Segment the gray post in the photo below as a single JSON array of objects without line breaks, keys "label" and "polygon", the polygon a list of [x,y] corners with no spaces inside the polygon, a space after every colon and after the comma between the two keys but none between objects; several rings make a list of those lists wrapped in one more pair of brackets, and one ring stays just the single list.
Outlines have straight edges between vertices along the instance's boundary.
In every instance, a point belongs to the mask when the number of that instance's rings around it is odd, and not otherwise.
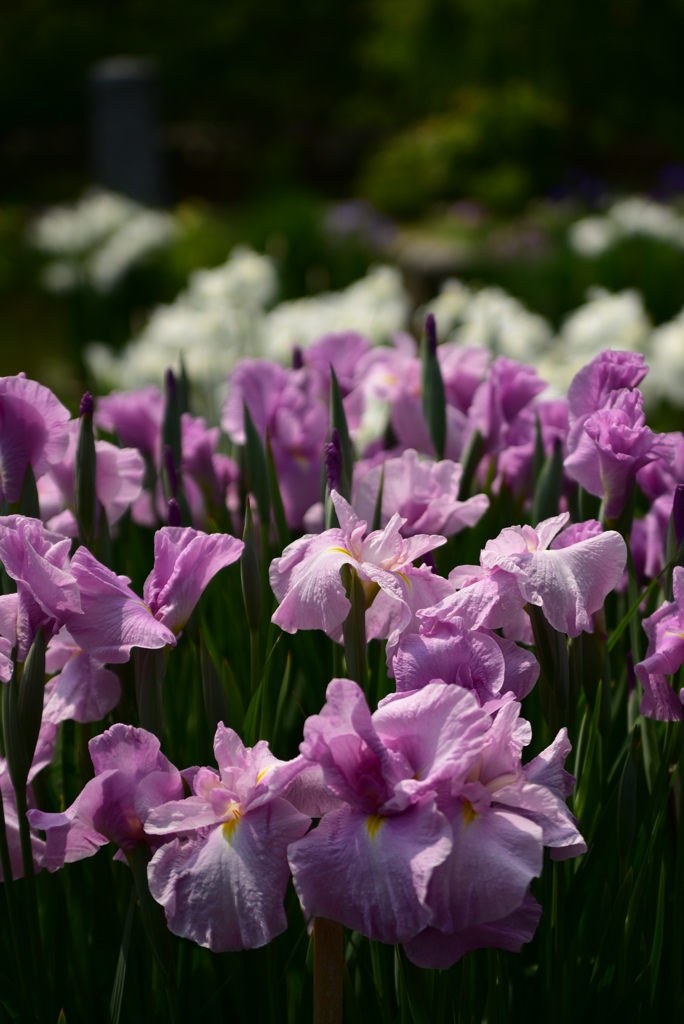
[{"label": "gray post", "polygon": [[160,158],[158,144],[159,126],[157,76],[154,64],[147,60],[123,56],[101,61],[90,72],[90,133],[93,170],[97,182],[107,188],[126,195],[144,204],[158,205],[163,201]]}]

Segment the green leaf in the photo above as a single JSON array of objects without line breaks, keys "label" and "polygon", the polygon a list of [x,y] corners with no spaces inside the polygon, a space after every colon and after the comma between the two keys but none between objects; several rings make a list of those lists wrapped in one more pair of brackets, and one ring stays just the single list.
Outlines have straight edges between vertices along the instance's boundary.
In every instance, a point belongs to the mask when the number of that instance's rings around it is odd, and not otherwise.
[{"label": "green leaf", "polygon": [[399,960],[400,973],[404,986],[414,1024],[433,1024],[427,1009],[427,994],[425,989],[423,972],[409,961],[402,946],[395,947]]},{"label": "green leaf", "polygon": [[243,729],[245,711],[241,693],[236,681],[228,660],[224,657],[222,663],[222,673],[223,683],[229,709],[229,719],[235,731],[241,734]]},{"label": "green leaf", "polygon": [[286,664],[278,696],[273,727],[272,742],[274,743],[277,737],[280,726],[285,703],[289,689],[292,665],[292,657],[291,652],[288,652]]},{"label": "green leaf", "polygon": [[348,677],[357,682],[365,692],[366,688],[366,640],[365,629],[366,597],[362,583],[355,570],[346,565],[342,567],[341,575],[351,607],[343,625],[344,646]]},{"label": "green leaf", "polygon": [[254,495],[257,502],[260,522],[267,525],[270,521],[270,499],[269,482],[265,451],[259,434],[255,426],[246,404],[243,404],[245,442],[245,460],[248,488]]},{"label": "green leaf", "polygon": [[137,894],[135,883],[132,888],[119,954],[110,1003],[110,1016],[111,1024],[119,1024],[124,988],[133,917]]},{"label": "green leaf", "polygon": [[36,747],[42,719],[45,682],[45,640],[42,626],[37,633],[25,661],[18,688],[18,709],[19,723],[29,764],[31,764]]},{"label": "green leaf", "polygon": [[334,369],[331,364],[330,420],[331,430],[336,427],[339,433],[342,455],[342,468],[340,492],[347,501],[351,501],[351,490],[353,478],[354,449],[349,433],[345,410],[338,381]]},{"label": "green leaf", "polygon": [[200,629],[200,659],[204,701],[212,738],[220,721],[226,726],[232,726],[228,704],[221,677],[207,646],[203,632]]},{"label": "green leaf", "polygon": [[444,386],[440,365],[435,349],[429,344],[427,334],[424,333],[421,346],[421,386],[423,410],[431,439],[435,449],[437,459],[443,459],[446,437],[446,402]]},{"label": "green leaf", "polygon": [[554,444],[554,451],[545,461],[540,472],[534,492],[533,515],[532,523],[536,524],[558,514],[558,508],[563,486],[563,454],[561,441],[558,437]]},{"label": "green leaf", "polygon": [[636,816],[636,775],[633,758],[628,753],[620,780],[618,795],[617,828],[618,850],[620,857],[626,858],[634,835]]},{"label": "green leaf", "polygon": [[248,497],[246,502],[243,538],[244,546],[240,560],[240,567],[243,597],[245,609],[250,630],[258,630],[262,615],[262,593],[260,569],[250,502]]},{"label": "green leaf", "polygon": [[653,591],[658,584],[661,577],[672,565],[671,561],[649,585],[644,592],[636,597],[633,601],[628,611],[616,628],[613,631],[607,642],[607,646],[608,652],[611,652],[618,640],[637,612],[642,602],[647,601]]},{"label": "green leaf", "polygon": [[663,943],[665,908],[665,898],[666,878],[665,863],[664,858],[661,862],[661,867],[658,891],[656,917],[655,928],[650,960],[652,969],[650,992],[651,1003],[654,1003],[657,985],[658,975]]},{"label": "green leaf", "polygon": [[246,747],[252,747],[256,741],[257,737],[257,731],[259,720],[259,712],[263,683],[263,678],[251,699],[244,719],[243,728],[243,739]]},{"label": "green leaf", "polygon": [[74,463],[74,491],[75,511],[81,543],[90,548],[94,539],[95,520],[97,503],[96,492],[96,455],[92,416],[85,414],[80,417]]},{"label": "green leaf", "polygon": [[36,482],[34,473],[31,464],[28,463],[26,469],[22,486],[22,490],[16,510],[17,514],[33,518],[40,519],[40,508]]},{"label": "green leaf", "polygon": [[378,493],[375,505],[372,527],[372,531],[377,531],[381,529],[382,519],[382,503],[384,488],[385,462],[382,466],[380,477]]},{"label": "green leaf", "polygon": [[153,650],[134,648],[134,664],[137,705],[141,727],[161,738],[163,723],[162,686],[166,667],[165,649]]},{"label": "green leaf", "polygon": [[266,460],[270,497],[274,513],[274,518],[281,553],[289,544],[291,539],[287,524],[270,440],[269,432],[267,427],[266,434]]},{"label": "green leaf", "polygon": [[463,501],[469,499],[473,479],[478,466],[484,454],[485,448],[485,442],[480,432],[477,428],[471,435],[461,456],[463,471],[459,487],[458,500]]}]

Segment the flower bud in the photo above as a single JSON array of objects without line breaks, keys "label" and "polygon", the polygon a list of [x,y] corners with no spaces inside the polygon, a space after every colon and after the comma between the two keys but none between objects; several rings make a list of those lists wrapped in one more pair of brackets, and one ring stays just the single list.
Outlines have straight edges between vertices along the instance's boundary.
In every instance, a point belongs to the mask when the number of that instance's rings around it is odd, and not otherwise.
[{"label": "flower bud", "polygon": [[433,313],[426,317],[421,356],[421,383],[423,410],[432,442],[438,459],[443,459],[446,437],[446,400],[441,370],[437,356],[437,344],[436,325]]},{"label": "flower bud", "polygon": [[165,379],[166,403],[162,435],[163,444],[171,448],[176,466],[181,467],[181,432],[180,411],[177,382],[173,370],[169,368],[166,372]]},{"label": "flower bud", "polygon": [[678,552],[682,545],[684,538],[684,485],[680,484],[676,487],[673,503],[672,513],[676,546]]},{"label": "flower bud", "polygon": [[302,369],[304,365],[303,355],[302,350],[299,346],[295,345],[292,350],[292,369],[297,370]]},{"label": "flower bud", "polygon": [[28,654],[18,682],[16,670],[8,683],[3,684],[3,725],[9,774],[15,790],[19,791],[25,787],[38,740],[42,718],[45,677],[45,641],[42,627],[38,630]]},{"label": "flower bud", "polygon": [[182,524],[181,510],[175,498],[170,498],[168,502],[167,511],[168,525],[172,527],[180,527]]},{"label": "flower bud", "polygon": [[169,493],[171,498],[176,498],[179,487],[179,480],[176,463],[173,451],[171,446],[166,444],[163,449],[163,454],[162,459]]},{"label": "flower bud", "polygon": [[342,452],[339,432],[337,428],[333,428],[331,434],[331,438],[330,442],[325,444],[325,462],[327,485],[329,492],[335,491],[340,492],[340,485],[342,469]]},{"label": "flower bud", "polygon": [[97,501],[96,492],[96,453],[92,417],[93,403],[91,394],[86,393],[81,400],[81,410],[74,465],[74,485],[75,509],[81,543],[90,548],[94,539]]}]

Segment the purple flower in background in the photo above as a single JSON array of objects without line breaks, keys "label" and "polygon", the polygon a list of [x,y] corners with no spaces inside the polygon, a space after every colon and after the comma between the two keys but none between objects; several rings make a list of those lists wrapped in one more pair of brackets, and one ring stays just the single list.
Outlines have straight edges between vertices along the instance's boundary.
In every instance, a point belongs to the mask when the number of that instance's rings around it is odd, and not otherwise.
[{"label": "purple flower in background", "polygon": [[346,398],[354,388],[356,374],[359,362],[372,347],[369,339],[355,331],[343,331],[326,334],[315,341],[302,352],[302,366],[318,376],[317,390],[322,401],[327,405],[329,400],[330,388],[330,366],[332,365],[338,380],[342,397]]},{"label": "purple flower in background", "polygon": [[486,451],[490,453],[500,451],[508,446],[511,426],[522,411],[548,385],[538,377],[534,368],[499,355],[492,364],[486,378],[475,392],[468,414],[471,430],[478,429],[485,441]]},{"label": "purple flower in background", "polygon": [[532,480],[532,471],[537,435],[536,421],[538,416],[545,457],[552,454],[559,440],[564,452],[568,431],[568,407],[565,398],[547,401],[541,401],[524,409],[513,421],[508,432],[508,446],[498,454],[496,465],[497,473],[493,486],[494,493],[498,493],[502,484],[506,484],[513,494],[527,493],[531,490]]},{"label": "purple flower in background", "polygon": [[191,511],[193,523],[197,526],[201,526],[207,522],[207,503],[219,508],[226,502],[226,493],[230,485],[236,484],[239,477],[238,465],[228,456],[217,451],[220,432],[218,427],[208,428],[203,418],[184,413],[181,419],[182,441],[182,463],[183,489]]},{"label": "purple flower in background", "polygon": [[263,440],[268,429],[288,525],[294,529],[301,527],[304,514],[319,498],[320,466],[329,420],[328,409],[317,394],[315,376],[303,370],[293,371],[264,360],[242,359],[230,375],[228,395],[223,410],[221,425],[230,438],[237,444],[245,444],[243,404],[247,406],[256,428]]},{"label": "purple flower in background", "polygon": [[570,424],[570,431],[568,439],[568,451],[572,453],[578,445],[584,425],[589,417],[606,406],[614,392],[624,389],[631,391],[637,387],[648,373],[648,367],[644,365],[644,358],[642,354],[629,351],[605,350],[578,371],[569,386],[567,395]]},{"label": "purple flower in background", "polygon": [[566,471],[588,492],[604,499],[606,519],[618,518],[626,503],[637,472],[647,464],[659,458],[671,461],[674,456],[673,444],[666,435],[656,435],[646,425],[643,410],[643,397],[640,392],[623,389],[611,393],[603,407],[586,419],[576,447],[565,460]]},{"label": "purple flower in background", "polygon": [[437,354],[443,379],[447,403],[467,415],[477,388],[484,381],[491,356],[489,349],[479,346],[465,346],[448,342],[437,347]]},{"label": "purple flower in background", "polygon": [[45,529],[40,521],[22,516],[0,517],[0,559],[8,574],[17,584],[17,593],[0,597],[0,632],[17,650],[17,659],[21,664],[25,659],[37,632],[42,626],[47,642],[68,619],[81,617],[81,602],[77,583],[66,567],[71,544],[69,539]]},{"label": "purple flower in background", "polygon": [[175,647],[176,637],[166,625],[156,619],[148,606],[130,589],[130,578],[117,575],[102,565],[85,547],[80,547],[71,562],[71,571],[80,592],[82,615],[70,614],[66,616],[66,625],[69,633],[81,650],[90,655],[101,664],[108,663],[117,664],[129,661],[132,647],[159,649],[168,644]]},{"label": "purple flower in background", "polygon": [[318,535],[307,535],[289,545],[280,557],[272,561],[269,574],[271,586],[280,604],[271,620],[285,631],[293,633],[300,629],[322,629],[330,635],[341,638],[341,628],[351,606],[341,581],[340,568],[350,564],[357,572],[367,594],[366,633],[368,638],[385,637],[408,628],[417,606],[415,601],[432,604],[451,589],[447,582],[424,568],[417,569],[410,563],[425,553],[445,543],[445,537],[421,535],[404,540],[400,532],[404,520],[395,514],[385,528],[366,535],[366,523],[359,520],[351,506],[334,490],[331,495],[341,526]]},{"label": "purple flower in background", "polygon": [[450,621],[455,617],[463,618],[469,628],[504,628],[517,623],[525,604],[530,603],[541,607],[546,618],[554,628],[576,638],[581,631],[593,632],[592,614],[601,608],[608,593],[619,583],[626,564],[626,544],[617,532],[611,531],[549,550],[552,540],[569,519],[568,512],[539,523],[535,530],[529,526],[505,528],[496,539],[488,541],[481,554],[480,566],[461,566],[452,571],[449,578],[458,591],[435,607],[418,613],[418,617],[428,626],[438,620]]},{"label": "purple flower in background", "polygon": [[657,498],[667,494],[672,495],[677,485],[684,483],[684,437],[681,432],[676,431],[665,434],[673,446],[674,454],[671,463],[661,458],[656,459],[639,470],[636,477],[638,485],[650,502],[654,502]]},{"label": "purple flower in background", "polygon": [[19,501],[27,466],[31,465],[35,478],[41,477],[51,466],[62,458],[68,443],[67,424],[69,420],[69,412],[48,388],[21,375],[0,378],[0,496],[10,504]]},{"label": "purple flower in background", "polygon": [[292,762],[280,762],[271,754],[265,740],[246,750],[237,734],[220,723],[213,746],[220,773],[206,767],[183,773],[191,781],[192,795],[186,799],[176,799],[152,809],[145,820],[146,834],[166,841],[147,867],[151,894],[164,908],[168,925],[173,934],[188,938],[217,952],[254,948],[265,945],[288,927],[283,905],[289,875],[287,846],[305,834],[312,820],[283,798],[283,794],[304,766],[301,757]]},{"label": "purple flower in background", "polygon": [[127,392],[113,392],[106,396],[98,398],[94,420],[96,426],[105,431],[116,434],[123,446],[136,448],[146,457],[158,465],[160,457],[162,424],[164,415],[165,400],[161,390],[153,385],[138,390]]},{"label": "purple flower in background", "polygon": [[437,803],[452,825],[453,844],[450,856],[436,868],[430,888],[429,903],[434,913],[434,923],[405,944],[408,957],[422,967],[446,969],[468,950],[492,944],[515,950],[534,933],[540,911],[529,894],[530,881],[541,873],[544,846],[551,847],[552,859],[563,860],[586,852],[586,845],[565,802],[575,782],[562,768],[570,746],[565,728],[548,749],[523,768],[521,761],[522,748],[531,741],[530,724],[519,718],[520,704],[510,702],[498,712],[485,736],[477,761],[465,779],[453,778],[449,791],[441,793]]},{"label": "purple flower in background", "polygon": [[[144,843],[156,850],[159,841],[148,838],[143,831],[143,823],[153,806],[182,798],[183,788],[180,773],[161,752],[158,738],[145,730],[118,723],[90,741],[89,748],[95,775],[84,787],[72,805],[62,813],[50,813],[32,809],[28,815],[31,826],[46,831],[46,844],[42,865],[53,871],[68,863],[94,855],[102,845],[113,841],[125,855],[131,855],[137,843]],[[119,852],[116,859],[123,859]]]},{"label": "purple flower in background", "polygon": [[490,712],[497,710],[502,704],[512,699],[520,700],[531,691],[539,675],[539,665],[535,657],[526,650],[490,631],[479,632],[468,630],[462,620],[456,619],[448,623],[438,621],[430,633],[408,634],[401,639],[393,663],[393,671],[396,682],[397,695],[421,689],[435,680],[461,687],[474,693],[480,705]]},{"label": "purple flower in background", "polygon": [[[96,495],[100,506],[104,508],[109,526],[117,522],[126,511],[140,497],[145,471],[144,459],[136,448],[119,448],[108,442],[99,440],[95,442],[96,458]],[[57,513],[55,509],[55,494],[51,489],[39,488],[41,500],[41,516],[49,521],[49,527],[71,537],[77,537],[78,529],[73,511],[75,507],[74,492],[74,467],[79,420],[72,420],[69,424],[69,443],[63,458],[52,466],[46,477],[57,487],[61,497],[61,507],[67,506],[66,511]]]},{"label": "purple flower in background", "polygon": [[429,459],[419,460],[416,450],[410,449],[397,458],[390,458],[364,472],[363,463],[356,466],[354,482],[354,508],[360,519],[372,522],[382,477],[383,487],[380,525],[385,526],[393,514],[397,513],[406,520],[401,530],[404,537],[422,533],[440,534],[447,537],[475,524],[489,508],[489,499],[482,493],[464,501],[457,500],[463,467],[447,459],[437,463]]},{"label": "purple flower in background", "polygon": [[338,809],[326,813],[315,830],[291,845],[288,854],[295,888],[307,915],[329,917],[375,940],[391,943],[407,941],[434,921],[435,913],[428,900],[431,877],[452,851],[451,827],[437,806],[436,793],[457,779],[463,783],[476,764],[489,721],[472,694],[457,687],[433,683],[417,693],[382,707],[371,716],[361,689],[350,680],[335,679],[327,686],[327,702],[320,713],[306,720],[301,751],[305,758],[320,765],[327,790],[345,803]]},{"label": "purple flower in background", "polygon": [[673,587],[674,601],[665,603],[651,616],[643,620],[642,624],[649,641],[645,659],[635,666],[635,672],[644,689],[640,710],[643,715],[662,721],[677,721],[683,718],[684,687],[678,696],[666,677],[676,673],[684,661],[684,568],[676,566],[673,572]]},{"label": "purple flower in background", "polygon": [[156,532],[154,541],[155,557],[154,567],[144,584],[144,597],[146,606],[157,621],[177,635],[182,630],[208,583],[219,570],[235,562],[240,556],[244,546],[243,542],[227,534],[206,534],[189,528],[165,527]]}]

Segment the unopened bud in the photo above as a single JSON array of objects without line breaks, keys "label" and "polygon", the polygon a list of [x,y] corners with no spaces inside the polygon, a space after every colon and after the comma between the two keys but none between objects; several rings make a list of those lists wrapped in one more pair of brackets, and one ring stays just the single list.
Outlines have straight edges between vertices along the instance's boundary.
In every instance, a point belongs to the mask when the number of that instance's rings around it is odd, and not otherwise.
[{"label": "unopened bud", "polygon": [[179,485],[179,480],[173,451],[171,446],[167,444],[163,450],[163,463],[166,474],[170,494],[173,499],[177,496]]},{"label": "unopened bud", "polygon": [[684,540],[684,484],[679,484],[676,488],[673,503],[673,511],[672,511],[676,545],[678,551]]},{"label": "unopened bud", "polygon": [[174,498],[170,498],[168,502],[167,511],[168,525],[172,527],[180,527],[182,524],[182,520],[181,511],[178,503]]},{"label": "unopened bud", "polygon": [[85,392],[80,402],[79,411],[79,418],[85,415],[92,417],[94,408],[93,398],[90,392]]},{"label": "unopened bud", "polygon": [[303,355],[302,349],[298,346],[294,346],[292,350],[292,367],[294,370],[298,370],[302,368],[304,364]]},{"label": "unopened bud", "polygon": [[339,494],[343,459],[339,432],[337,428],[333,428],[331,434],[331,438],[330,442],[325,444],[325,463],[328,491],[331,492],[335,489]]},{"label": "unopened bud", "polygon": [[435,356],[437,347],[437,340],[436,323],[434,315],[435,314],[429,313],[426,318],[424,328],[430,356]]}]

